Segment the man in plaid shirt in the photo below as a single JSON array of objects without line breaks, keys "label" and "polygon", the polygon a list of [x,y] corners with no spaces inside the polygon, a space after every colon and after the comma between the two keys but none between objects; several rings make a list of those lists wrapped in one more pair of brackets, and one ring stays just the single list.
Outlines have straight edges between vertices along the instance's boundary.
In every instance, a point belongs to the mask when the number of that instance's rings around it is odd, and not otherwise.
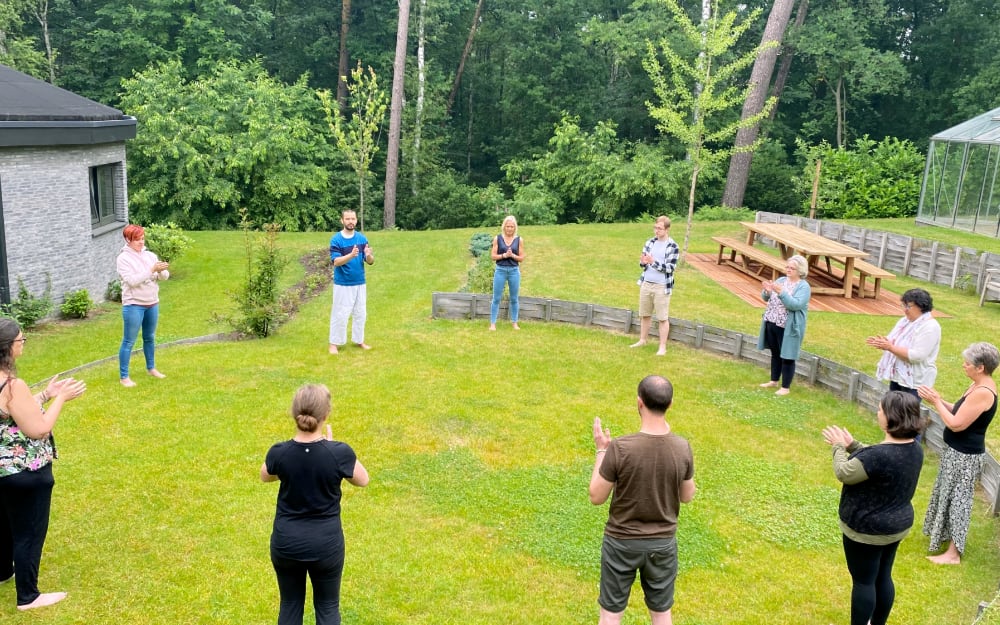
[{"label": "man in plaid shirt", "polygon": [[663,356],[666,352],[666,344],[669,332],[669,312],[670,298],[674,284],[674,272],[679,256],[679,246],[669,235],[670,219],[664,215],[656,219],[653,237],[646,242],[640,258],[640,265],[643,270],[638,282],[640,286],[639,312],[640,320],[640,340],[630,346],[634,348],[644,346],[648,340],[648,336],[654,311],[658,321],[659,348],[656,355]]}]

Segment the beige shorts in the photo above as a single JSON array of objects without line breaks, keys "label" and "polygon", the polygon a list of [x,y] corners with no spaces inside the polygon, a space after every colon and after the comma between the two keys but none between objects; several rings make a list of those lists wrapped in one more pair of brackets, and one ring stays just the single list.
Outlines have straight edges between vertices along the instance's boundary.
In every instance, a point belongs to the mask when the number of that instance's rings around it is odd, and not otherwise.
[{"label": "beige shorts", "polygon": [[640,287],[639,308],[639,317],[650,317],[654,316],[654,309],[656,319],[661,322],[669,319],[670,294],[665,293],[665,285],[648,282],[643,282]]}]

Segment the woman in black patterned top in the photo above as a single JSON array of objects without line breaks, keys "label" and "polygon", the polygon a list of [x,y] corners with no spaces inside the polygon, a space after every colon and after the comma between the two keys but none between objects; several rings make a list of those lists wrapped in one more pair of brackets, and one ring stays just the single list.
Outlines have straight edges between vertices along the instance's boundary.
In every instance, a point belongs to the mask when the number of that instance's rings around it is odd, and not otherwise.
[{"label": "woman in black patterned top", "polygon": [[822,430],[826,442],[833,446],[833,469],[838,480],[843,483],[839,509],[839,515],[844,553],[853,584],[851,596],[851,625],[885,625],[893,605],[895,590],[891,572],[899,542],[909,533],[915,519],[911,501],[916,489],[923,460],[923,452],[916,438],[923,430],[926,421],[920,416],[920,402],[916,397],[901,391],[890,391],[881,400],[878,411],[878,424],[885,434],[880,444],[866,446],[853,439],[848,431],[834,425]]}]

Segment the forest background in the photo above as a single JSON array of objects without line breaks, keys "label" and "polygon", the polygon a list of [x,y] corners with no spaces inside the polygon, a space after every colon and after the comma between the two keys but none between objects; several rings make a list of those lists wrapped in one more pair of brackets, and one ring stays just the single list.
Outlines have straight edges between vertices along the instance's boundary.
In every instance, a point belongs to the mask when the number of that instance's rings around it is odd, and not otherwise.
[{"label": "forest background", "polygon": [[[329,91],[346,117],[360,106],[346,79],[356,67],[370,68],[382,85],[393,85],[394,62],[405,62],[401,104],[398,191],[390,213],[382,215],[387,157],[388,119],[377,124],[370,181],[361,181],[367,200],[367,227],[442,228],[497,224],[502,214],[514,213],[523,224],[629,221],[657,214],[686,212],[689,174],[685,145],[661,131],[650,112],[655,86],[645,66],[653,41],[663,40],[684,56],[695,57],[670,11],[658,0],[436,0],[344,0],[338,5],[310,0],[5,0],[0,6],[0,62],[137,117],[139,135],[127,145],[131,219],[141,223],[172,222],[189,229],[235,228],[242,207],[254,223],[278,223],[288,230],[336,229],[341,208],[358,205],[359,183],[335,137],[321,95]],[[781,9],[789,14],[767,93],[779,101],[764,123],[740,207],[789,213],[803,211],[810,201],[814,160],[824,158],[824,178],[835,181],[819,200],[819,217],[896,217],[916,214],[924,154],[930,135],[1000,105],[1000,5],[990,0],[786,0],[737,2],[711,2],[713,14],[763,12],[719,64],[756,51],[771,12]],[[702,171],[694,206],[705,212],[722,204],[728,161]],[[703,5],[686,0],[680,4],[694,23],[702,22]],[[737,109],[723,111],[713,122],[719,128],[740,118]],[[729,79],[743,89],[751,76],[749,68]],[[885,180],[898,181],[898,187],[886,192]]]}]

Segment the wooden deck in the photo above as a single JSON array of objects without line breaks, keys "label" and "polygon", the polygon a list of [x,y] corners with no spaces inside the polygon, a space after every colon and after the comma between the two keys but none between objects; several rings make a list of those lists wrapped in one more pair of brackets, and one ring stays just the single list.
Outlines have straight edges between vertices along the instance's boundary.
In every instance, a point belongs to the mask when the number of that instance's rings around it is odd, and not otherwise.
[{"label": "wooden deck", "polygon": [[[715,254],[687,254],[687,262],[744,301],[756,307],[764,308],[765,304],[760,297],[760,281],[745,274],[727,265],[719,265]],[[882,288],[877,299],[869,298],[847,298],[837,295],[813,295],[810,301],[809,311],[833,312],[898,317],[902,316],[901,300],[897,294]],[[816,277],[808,276],[807,279],[812,286]],[[934,317],[946,316],[935,310]],[[682,285],[678,293],[684,293]]]}]

